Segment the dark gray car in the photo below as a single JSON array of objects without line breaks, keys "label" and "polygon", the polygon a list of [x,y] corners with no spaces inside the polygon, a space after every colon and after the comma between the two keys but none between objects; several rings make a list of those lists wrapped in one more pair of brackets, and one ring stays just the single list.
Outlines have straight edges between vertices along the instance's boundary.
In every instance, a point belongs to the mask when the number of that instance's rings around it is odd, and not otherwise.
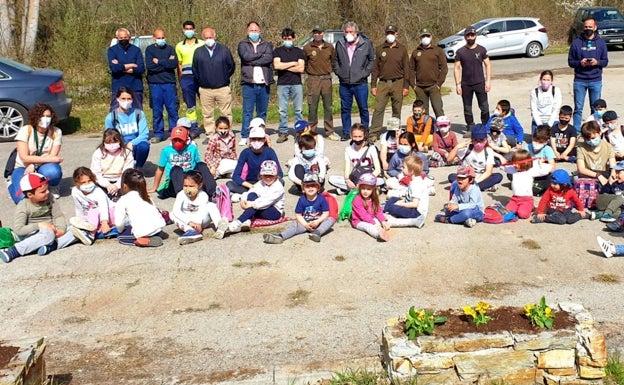
[{"label": "dark gray car", "polygon": [[60,120],[68,119],[72,106],[72,99],[67,97],[65,91],[65,84],[63,80],[63,72],[58,70],[33,68],[6,58],[0,58],[0,142],[12,141],[20,127],[28,123],[27,118],[27,111],[38,103],[45,103],[52,107]]},{"label": "dark gray car", "polygon": [[577,38],[579,34],[583,32],[583,24],[584,20],[590,17],[594,18],[598,26],[598,33],[608,46],[619,45],[624,45],[624,18],[622,14],[617,8],[611,7],[582,7],[577,10],[573,24],[570,30],[569,38],[569,42]]}]

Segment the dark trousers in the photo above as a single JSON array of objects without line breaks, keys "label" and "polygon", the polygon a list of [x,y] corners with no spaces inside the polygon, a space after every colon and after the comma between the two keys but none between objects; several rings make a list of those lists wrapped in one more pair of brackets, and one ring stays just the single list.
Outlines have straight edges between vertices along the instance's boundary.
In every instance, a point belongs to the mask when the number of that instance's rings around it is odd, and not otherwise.
[{"label": "dark trousers", "polygon": [[408,208],[395,204],[403,198],[393,197],[388,199],[383,210],[396,218],[418,218],[421,214],[417,208]]},{"label": "dark trousers", "polygon": [[[480,190],[483,191],[488,189],[500,183],[503,178],[502,174],[498,173],[492,173],[489,177],[482,181],[478,183]],[[448,181],[452,183],[457,179],[457,173],[451,173],[448,177]],[[452,186],[451,189],[452,191]]]},{"label": "dark trousers", "polygon": [[[169,174],[170,182],[166,189],[158,191],[159,198],[163,199],[172,197],[175,198],[177,194],[183,189],[183,184],[185,172],[180,166],[174,166],[170,171],[170,176]],[[206,164],[200,161],[193,170],[197,171],[202,175],[203,181],[203,189],[211,198],[215,195],[216,187],[216,183]]]},{"label": "dark trousers", "polygon": [[546,214],[546,218],[545,218],[544,222],[563,225],[564,224],[573,224],[577,222],[582,219],[578,212],[574,212],[570,209],[566,209],[565,211],[560,211],[552,209],[549,209]]},{"label": "dark trousers", "polygon": [[485,84],[481,83],[473,85],[462,84],[461,83],[462,91],[462,97],[465,121],[467,125],[474,125],[474,119],[472,111],[472,107],[473,95],[476,95],[477,100],[480,113],[481,123],[485,125],[489,118],[489,108],[487,94],[485,90]]},{"label": "dark trousers", "polygon": [[[244,212],[237,218],[241,222],[245,222],[246,220],[250,220],[255,217],[261,218],[269,220],[279,220],[282,216],[281,212],[276,208],[273,205],[265,209],[261,209],[249,208],[244,210]],[[255,193],[251,193],[247,195],[247,201],[255,201],[259,196]]]}]

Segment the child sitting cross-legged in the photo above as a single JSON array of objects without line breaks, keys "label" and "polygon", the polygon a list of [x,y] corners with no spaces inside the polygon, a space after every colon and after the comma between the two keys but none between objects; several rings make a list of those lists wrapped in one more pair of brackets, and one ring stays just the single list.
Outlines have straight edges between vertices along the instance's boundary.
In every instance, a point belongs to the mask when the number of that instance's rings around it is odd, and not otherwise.
[{"label": "child sitting cross-legged", "polygon": [[300,196],[295,209],[296,217],[296,221],[279,234],[264,234],[263,238],[265,243],[274,244],[280,244],[285,240],[294,236],[294,235],[307,233],[309,239],[315,242],[320,242],[321,236],[328,232],[335,223],[334,219],[329,216],[329,204],[324,196],[318,193],[321,186],[317,174],[306,174],[303,178],[302,183],[303,195]]},{"label": "child sitting cross-legged", "polygon": [[363,173],[360,177],[357,183],[358,194],[353,200],[351,221],[352,227],[365,232],[379,241],[386,242],[389,238],[388,230],[390,229],[390,225],[387,220],[383,212],[379,199],[376,183],[376,178],[374,174],[370,173]]},{"label": "child sitting cross-legged", "polygon": [[[537,210],[537,214],[531,218],[531,223],[542,223],[544,222],[558,224],[572,224],[584,218],[589,219],[595,219],[595,213],[586,212],[578,196],[572,187],[569,174],[565,170],[557,169],[552,173],[550,186],[546,191],[540,200]],[[573,209],[573,205],[579,209]]]},{"label": "child sitting cross-legged", "polygon": [[514,153],[511,164],[502,165],[507,174],[513,175],[511,184],[512,190],[512,196],[510,200],[506,205],[506,209],[515,213],[520,219],[526,219],[530,217],[533,211],[534,206],[533,191],[534,178],[546,175],[550,172],[551,168],[550,163],[538,162],[534,162],[528,150],[520,149]]},{"label": "child sitting cross-legged", "polygon": [[325,180],[327,165],[324,158],[317,153],[316,142],[315,136],[308,134],[305,134],[298,136],[297,141],[299,152],[289,161],[290,167],[288,175],[289,178],[301,192],[302,190],[302,181],[305,175],[309,173],[317,174],[319,182],[322,186]]},{"label": "child sitting cross-legged", "polygon": [[437,214],[434,221],[444,223],[463,224],[467,227],[472,227],[478,222],[482,222],[484,215],[484,204],[481,192],[478,185],[475,182],[475,170],[470,166],[461,166],[457,172],[456,181],[451,186],[451,198],[449,202],[444,205],[444,214]]},{"label": "child sitting cross-legged", "polygon": [[404,198],[394,197],[390,197],[385,205],[385,212],[393,216],[393,218],[387,218],[390,225],[394,227],[401,227],[414,226],[418,228],[424,227],[424,222],[428,211],[429,197],[429,189],[426,181],[427,177],[422,175],[423,165],[423,160],[416,156],[408,156],[403,161],[403,168],[402,172],[408,180],[405,196]]}]

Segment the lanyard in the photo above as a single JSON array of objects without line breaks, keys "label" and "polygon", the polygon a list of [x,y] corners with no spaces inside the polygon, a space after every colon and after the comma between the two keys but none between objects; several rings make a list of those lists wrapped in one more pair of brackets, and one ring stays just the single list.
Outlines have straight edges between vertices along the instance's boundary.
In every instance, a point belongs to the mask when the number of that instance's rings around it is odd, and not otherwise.
[{"label": "lanyard", "polygon": [[35,142],[36,154],[37,156],[41,156],[44,147],[48,134],[48,129],[46,129],[46,132],[42,141],[39,145],[38,136],[36,126],[33,131]]}]

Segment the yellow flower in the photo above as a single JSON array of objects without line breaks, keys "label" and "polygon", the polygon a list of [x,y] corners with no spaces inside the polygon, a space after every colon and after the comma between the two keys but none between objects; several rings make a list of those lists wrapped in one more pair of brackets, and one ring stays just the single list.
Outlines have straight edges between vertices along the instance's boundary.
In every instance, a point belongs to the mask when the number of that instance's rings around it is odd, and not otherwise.
[{"label": "yellow flower", "polygon": [[546,307],[545,311],[545,315],[547,318],[551,318],[555,315],[552,314],[552,309],[550,307]]},{"label": "yellow flower", "polygon": [[470,306],[464,306],[463,309],[465,315],[469,315],[473,317],[473,318],[476,317],[476,313],[474,309]]},{"label": "yellow flower", "polygon": [[532,311],[535,307],[535,304],[528,304],[524,306],[525,315],[528,317],[530,316]]},{"label": "yellow flower", "polygon": [[490,307],[490,306],[487,302],[481,301],[479,301],[475,307],[475,309],[478,313],[483,314],[485,314]]}]

